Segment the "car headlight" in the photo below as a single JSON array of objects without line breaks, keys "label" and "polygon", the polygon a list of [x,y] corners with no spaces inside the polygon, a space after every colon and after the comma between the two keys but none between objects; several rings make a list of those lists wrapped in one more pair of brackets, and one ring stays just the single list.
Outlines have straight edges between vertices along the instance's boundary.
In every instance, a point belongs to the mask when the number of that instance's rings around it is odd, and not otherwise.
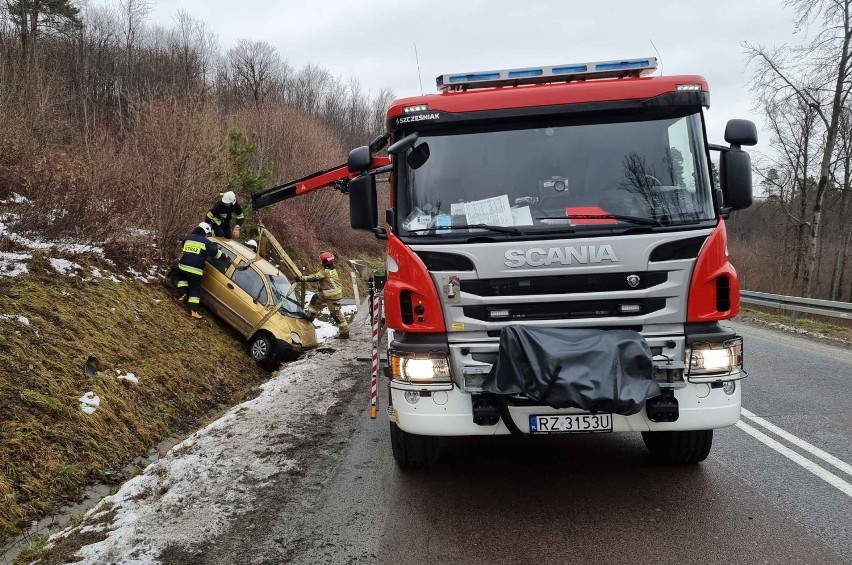
[{"label": "car headlight", "polygon": [[291,343],[297,345],[301,345],[301,339],[298,333],[292,331],[290,335]]},{"label": "car headlight", "polygon": [[712,344],[708,343],[694,345],[689,355],[689,369],[690,375],[724,375],[741,371],[743,366],[743,342],[741,337],[721,343]]},{"label": "car headlight", "polygon": [[446,356],[420,356],[391,352],[391,365],[393,378],[398,380],[421,383],[445,383],[451,381],[449,366]]}]

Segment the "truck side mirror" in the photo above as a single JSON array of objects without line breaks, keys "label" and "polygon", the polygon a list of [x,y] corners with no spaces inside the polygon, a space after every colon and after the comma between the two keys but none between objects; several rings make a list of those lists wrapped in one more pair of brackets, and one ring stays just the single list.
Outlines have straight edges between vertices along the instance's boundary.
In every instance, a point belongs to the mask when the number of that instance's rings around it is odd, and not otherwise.
[{"label": "truck side mirror", "polygon": [[350,204],[350,222],[353,229],[359,230],[374,231],[378,224],[376,178],[372,175],[361,175],[351,180],[348,185]]},{"label": "truck side mirror", "polygon": [[730,211],[748,208],[753,203],[753,195],[751,161],[749,154],[741,149],[742,145],[751,146],[756,144],[758,140],[756,125],[751,121],[739,119],[728,120],[725,131],[725,140],[730,144],[730,148],[723,148],[720,157],[720,181],[725,207]]},{"label": "truck side mirror", "polygon": [[744,145],[749,146],[757,145],[758,140],[758,136],[756,127],[754,123],[748,120],[738,119],[732,119],[727,122],[724,136],[726,141],[733,147],[739,148]]},{"label": "truck side mirror", "polygon": [[720,160],[720,181],[725,207],[735,211],[750,207],[753,201],[751,160],[748,152],[732,147],[728,150],[721,153]]},{"label": "truck side mirror", "polygon": [[368,169],[372,163],[372,155],[369,146],[360,146],[350,151],[347,161],[348,170],[353,173],[360,173]]}]

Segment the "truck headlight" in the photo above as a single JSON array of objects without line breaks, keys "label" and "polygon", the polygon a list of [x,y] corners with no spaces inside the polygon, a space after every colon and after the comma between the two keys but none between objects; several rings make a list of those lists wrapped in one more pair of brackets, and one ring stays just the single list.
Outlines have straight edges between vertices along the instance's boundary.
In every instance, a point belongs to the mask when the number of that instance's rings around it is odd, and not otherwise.
[{"label": "truck headlight", "polygon": [[426,356],[414,355],[391,352],[391,365],[393,378],[398,380],[421,383],[445,383],[451,381],[448,361],[446,357],[433,355]]},{"label": "truck headlight", "polygon": [[709,344],[711,343],[695,344],[690,352],[689,361],[689,369],[690,375],[723,375],[741,371],[743,364],[743,342],[741,336],[723,343]]}]

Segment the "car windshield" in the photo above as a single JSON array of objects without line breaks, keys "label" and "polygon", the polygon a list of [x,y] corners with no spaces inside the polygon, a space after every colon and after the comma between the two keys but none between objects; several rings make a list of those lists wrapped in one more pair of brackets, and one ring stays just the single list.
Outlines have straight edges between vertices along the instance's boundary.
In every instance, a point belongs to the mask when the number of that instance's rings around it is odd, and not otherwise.
[{"label": "car windshield", "polygon": [[281,308],[287,313],[299,315],[304,315],[304,311],[297,294],[298,287],[291,284],[289,280],[285,277],[280,275],[270,275],[269,279],[273,297],[276,304],[283,302]]},{"label": "car windshield", "polygon": [[651,228],[693,224],[715,219],[701,114],[670,111],[665,115],[657,114],[654,119],[604,122],[587,120],[537,123],[513,129],[470,129],[420,135],[416,144],[399,160],[397,196],[401,235],[426,236],[484,233],[499,237],[512,237],[546,231],[571,232],[590,228],[647,226]]}]

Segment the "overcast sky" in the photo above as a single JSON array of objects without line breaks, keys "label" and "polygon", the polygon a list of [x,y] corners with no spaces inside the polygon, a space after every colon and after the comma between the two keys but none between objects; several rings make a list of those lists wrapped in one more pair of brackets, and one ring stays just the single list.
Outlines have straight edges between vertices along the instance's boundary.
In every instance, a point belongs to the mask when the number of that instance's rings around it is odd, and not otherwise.
[{"label": "overcast sky", "polygon": [[399,98],[421,93],[414,51],[416,41],[424,93],[435,92],[435,76],[445,73],[653,56],[652,39],[661,54],[665,74],[701,74],[709,80],[712,106],[707,115],[710,142],[721,142],[726,120],[732,118],[755,118],[747,85],[750,74],[741,44],[743,40],[774,46],[793,41],[793,13],[781,7],[781,0],[719,0],[712,2],[693,0],[434,0],[429,2],[379,0],[153,0],[152,22],[170,27],[179,8],[207,22],[226,50],[242,37],[270,42],[293,67],[315,62],[339,76],[357,76],[370,91],[390,86]]}]

